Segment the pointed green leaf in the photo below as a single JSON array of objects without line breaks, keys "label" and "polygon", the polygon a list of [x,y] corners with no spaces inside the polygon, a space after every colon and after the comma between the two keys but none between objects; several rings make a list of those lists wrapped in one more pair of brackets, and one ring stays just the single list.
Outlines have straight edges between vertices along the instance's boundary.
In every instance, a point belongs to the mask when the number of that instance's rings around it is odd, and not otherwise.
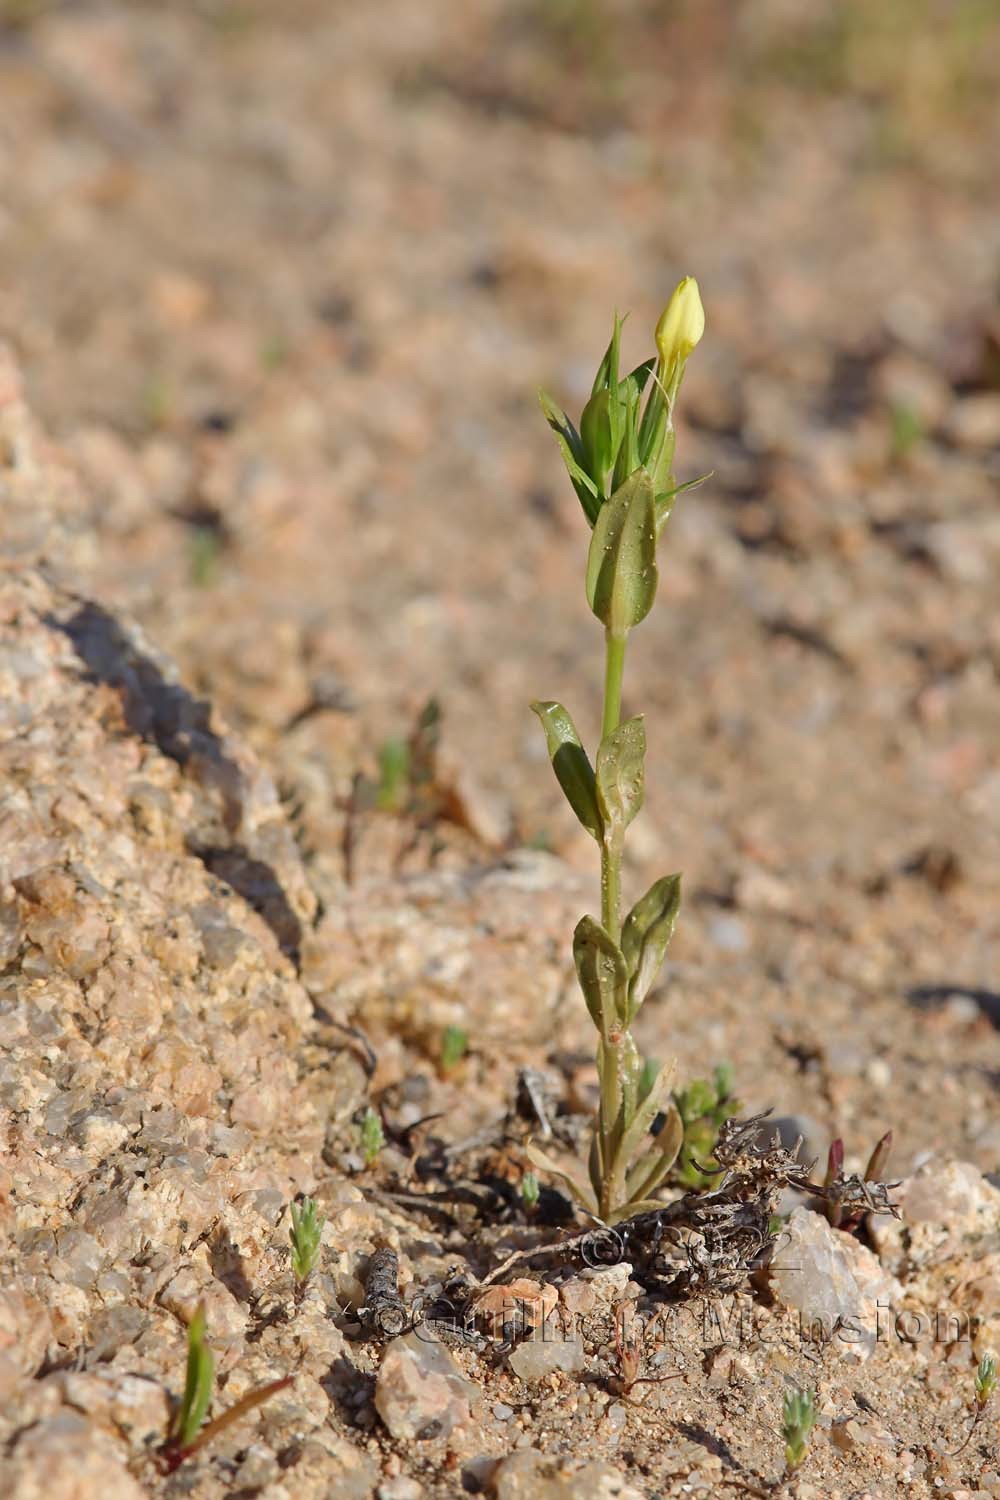
[{"label": "pointed green leaf", "polygon": [[602,1188],[603,1178],[603,1158],[601,1146],[601,1132],[595,1125],[592,1135],[588,1159],[588,1174],[595,1197],[595,1204],[598,1199]]},{"label": "pointed green leaf", "polygon": [[655,500],[656,527],[657,537],[660,535],[673,509],[676,498],[682,493],[699,487],[711,477],[714,471],[657,494]]},{"label": "pointed green leaf", "polygon": [[628,1173],[626,1179],[626,1193],[629,1200],[644,1199],[661,1184],[675,1163],[683,1142],[684,1128],[676,1107],[670,1105],[664,1125],[656,1139],[656,1147],[636,1163]]},{"label": "pointed green leaf", "polygon": [[581,919],[574,932],[573,951],[579,982],[590,1014],[606,1042],[619,1024],[627,1003],[628,976],[624,958],[619,948],[600,924],[588,915]]},{"label": "pointed green leaf", "polygon": [[637,469],[601,508],[597,516],[588,556],[586,584],[588,602],[595,615],[614,634],[621,636],[643,619],[652,607],[657,588],[655,503],[651,478],[645,469]]},{"label": "pointed green leaf", "polygon": [[593,1191],[573,1175],[533,1142],[529,1141],[525,1147],[525,1153],[532,1163],[548,1175],[555,1177],[565,1184],[573,1197],[591,1214],[597,1216],[597,1199]]},{"label": "pointed green leaf", "polygon": [[618,1149],[618,1158],[614,1169],[624,1177],[628,1164],[642,1145],[643,1139],[666,1101],[678,1066],[676,1059],[663,1065],[652,1089],[637,1109]]},{"label": "pointed green leaf", "polygon": [[602,822],[596,794],[595,774],[581,742],[571,717],[563,705],[553,701],[535,701],[530,706],[538,717],[545,733],[549,756],[558,781],[569,803],[582,825],[598,842],[602,836]]},{"label": "pointed green leaf", "polygon": [[650,375],[656,363],[655,357],[650,357],[638,365],[632,370],[627,378],[634,381],[640,397],[644,391]]},{"label": "pointed green leaf", "polygon": [[670,418],[664,390],[658,372],[650,391],[639,428],[639,449],[641,462],[652,470],[655,455],[660,451],[657,441],[657,432],[662,442],[662,437]]},{"label": "pointed green leaf", "polygon": [[622,933],[622,949],[630,973],[628,1023],[632,1020],[646,997],[656,977],[676,925],[681,899],[681,875],[675,874],[659,879],[634,906],[625,921]]},{"label": "pointed green leaf", "polygon": [[539,391],[540,404],[562,454],[563,460],[588,521],[593,526],[602,505],[596,486],[582,465],[583,454],[581,440],[572,423],[544,391]]},{"label": "pointed green leaf", "polygon": [[581,414],[580,431],[584,467],[594,482],[600,496],[604,498],[606,477],[614,464],[617,450],[613,440],[611,408],[616,402],[609,391],[601,390],[591,397]]},{"label": "pointed green leaf", "polygon": [[619,365],[620,335],[624,320],[615,311],[612,337],[596,374],[591,393],[592,396],[602,389],[609,390],[616,390],[620,379],[618,375]]},{"label": "pointed green leaf", "polygon": [[639,467],[638,421],[639,391],[636,379],[628,377],[619,385],[619,407],[621,427],[620,443],[616,450],[617,454],[611,487],[617,490]]},{"label": "pointed green leaf", "polygon": [[206,1318],[204,1303],[199,1303],[189,1325],[185,1390],[173,1424],[174,1433],[180,1446],[185,1447],[197,1436],[211,1402],[214,1376],[214,1360],[211,1352],[205,1344]]},{"label": "pointed green leaf", "polygon": [[595,780],[597,797],[606,836],[620,837],[641,808],[644,795],[644,762],[646,745],[643,716],[636,716],[626,721],[604,739],[599,747]]}]

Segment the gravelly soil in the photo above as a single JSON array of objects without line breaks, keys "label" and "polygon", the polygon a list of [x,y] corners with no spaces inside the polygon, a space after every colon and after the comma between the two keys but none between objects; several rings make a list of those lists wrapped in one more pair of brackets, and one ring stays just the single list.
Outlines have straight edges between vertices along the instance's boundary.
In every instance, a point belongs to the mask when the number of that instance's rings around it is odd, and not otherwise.
[{"label": "gravelly soil", "polygon": [[[357,8],[299,0],[284,6],[220,4],[0,6],[0,330],[16,352],[30,401],[59,450],[55,467],[2,372],[4,551],[15,563],[12,651],[46,659],[65,764],[99,746],[108,766],[39,812],[37,868],[133,858],[114,843],[124,820],[183,864],[185,885],[159,893],[187,913],[220,902],[225,917],[179,928],[148,957],[162,982],[245,997],[247,963],[299,1029],[279,1045],[315,1118],[296,1145],[275,1102],[248,1124],[235,1061],[173,1102],[205,1132],[260,1129],[267,1199],[250,1294],[229,1291],[240,1332],[284,1263],[284,1203],[320,1183],[337,1240],[309,1314],[317,1385],[332,1362],[327,1313],[371,1248],[371,1210],[342,1173],[368,1081],[337,1023],[362,1025],[380,1054],[372,1089],[402,1124],[441,1108],[456,1139],[504,1111],[523,1062],[565,1066],[585,1096],[587,1035],[568,981],[565,935],[593,895],[592,847],[560,807],[527,700],[559,696],[592,736],[599,712],[599,634],[582,595],[585,527],[533,400],[540,381],[576,406],[618,305],[636,358],[676,277],[699,275],[709,328],[684,384],[681,477],[715,473],[679,505],[665,538],[660,601],[631,648],[625,706],[649,715],[649,792],[630,856],[629,887],[681,868],[687,898],[663,990],[644,1012],[641,1045],[694,1075],[730,1058],[746,1104],[799,1116],[818,1152],[839,1132],[855,1161],[891,1125],[900,1176],[931,1151],[1000,1171],[1000,757],[997,480],[1000,475],[996,19],[989,6],[822,5],[475,4]],[[913,1465],[880,1470],[867,1443],[819,1444],[814,1481],[848,1494],[934,1485],[925,1446],[957,1447],[969,1350],[942,1364],[896,1347],[858,1372],[812,1371],[838,1420],[860,1391]],[[738,1397],[710,1379],[693,1338],[685,1382],[664,1385],[656,1422],[592,1447],[639,1486],[666,1489],[675,1447],[773,1476],[782,1370],[745,1372]],[[62,626],[87,609],[112,632],[138,621],[148,652],[197,704],[180,725],[113,723],[123,684],[73,686],[89,665]],[[441,701],[445,826],[350,811],[352,784],[433,695]],[[101,890],[42,892],[84,926],[99,964],[119,918],[145,953],[128,883],[91,871]],[[582,1408],[574,1379],[563,1376],[526,1426],[536,1447],[574,1452]],[[141,1291],[156,1314],[137,1368],[175,1385],[182,1334],[158,1287]],[[49,951],[42,967],[10,983],[88,989],[46,927],[40,944],[20,906],[10,952]],[[397,1481],[381,1425],[368,1438],[337,1408],[322,1442],[371,1445],[361,1485]],[[21,1231],[69,1224],[83,1166],[64,1161],[73,1185],[36,1198]],[[440,1442],[401,1459],[432,1492],[460,1486]],[[433,1067],[443,1027],[472,1030],[473,1054],[450,1081]],[[96,1312],[88,1301],[50,1364],[37,1415],[60,1408],[56,1367]],[[972,1489],[997,1461],[973,1445],[944,1485]],[[100,800],[113,790],[86,856],[74,798]],[[268,787],[262,833],[237,807],[245,784]],[[222,1459],[198,1466],[197,1494],[235,1487]],[[488,1418],[461,1458],[514,1446]],[[120,784],[151,762],[153,790],[123,804]],[[30,687],[14,738],[50,711]],[[287,1329],[249,1380],[290,1360]],[[242,769],[210,774],[219,735]],[[173,1088],[143,1055],[138,1089]],[[53,774],[31,760],[13,802]],[[263,1446],[288,1452],[279,1405]],[[176,1275],[194,1240],[170,1248]],[[224,1089],[219,1120],[199,1107]],[[402,1212],[392,1233],[421,1240]]]}]

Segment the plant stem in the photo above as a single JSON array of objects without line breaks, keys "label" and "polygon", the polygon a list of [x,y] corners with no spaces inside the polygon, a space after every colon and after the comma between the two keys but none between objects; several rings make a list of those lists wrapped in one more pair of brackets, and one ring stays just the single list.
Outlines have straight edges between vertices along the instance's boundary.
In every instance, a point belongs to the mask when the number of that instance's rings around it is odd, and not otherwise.
[{"label": "plant stem", "polygon": [[[602,1038],[600,1043],[602,1095],[599,1123],[602,1141],[603,1179],[599,1196],[600,1215],[606,1222],[617,1205],[612,1199],[614,1183],[615,1129],[622,1092],[622,1046],[624,1034],[611,1039]],[[601,899],[602,925],[616,944],[621,940],[621,867],[622,849],[620,840],[605,837],[601,844]],[[602,725],[602,740],[619,728],[626,639],[606,630],[606,660]]]},{"label": "plant stem", "polygon": [[626,640],[626,636],[616,636],[609,628],[606,632],[606,659],[602,738],[606,737],[619,726]]},{"label": "plant stem", "polygon": [[[621,846],[605,838],[601,846],[601,878],[602,924],[614,942],[619,943],[621,934],[620,889]],[[606,630],[606,662],[604,699],[602,723],[602,740],[619,728],[626,639]]]}]

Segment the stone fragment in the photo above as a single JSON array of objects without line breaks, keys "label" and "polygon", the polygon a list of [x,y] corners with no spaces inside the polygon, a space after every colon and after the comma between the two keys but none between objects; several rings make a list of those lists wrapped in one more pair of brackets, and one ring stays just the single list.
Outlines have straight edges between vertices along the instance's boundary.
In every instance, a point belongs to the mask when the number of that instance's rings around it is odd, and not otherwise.
[{"label": "stone fragment", "polygon": [[11,1459],[5,1468],[5,1500],[93,1500],[97,1496],[113,1496],[115,1500],[145,1500],[144,1491],[128,1472],[114,1450],[110,1441],[79,1414],[67,1411],[41,1421],[28,1428],[18,1439]]},{"label": "stone fragment", "polygon": [[[989,1239],[1000,1222],[1000,1192],[971,1163],[935,1157],[922,1164],[915,1174],[904,1180],[892,1195],[900,1210],[899,1220],[878,1216],[870,1221],[871,1236],[883,1262],[893,1268],[904,1262],[918,1267],[930,1260],[991,1250]],[[996,1269],[995,1264],[982,1263],[978,1273],[985,1275]]]},{"label": "stone fragment", "polygon": [[879,1337],[879,1306],[887,1308],[902,1294],[897,1282],[883,1271],[877,1259],[851,1236],[834,1228],[819,1214],[804,1208],[795,1208],[782,1232],[769,1270],[776,1299],[799,1313],[805,1337],[832,1338],[836,1351],[863,1361],[870,1355]]},{"label": "stone fragment", "polygon": [[597,1304],[597,1295],[593,1284],[575,1276],[559,1288],[561,1302],[568,1313],[573,1316],[585,1316],[592,1312]]},{"label": "stone fragment", "polygon": [[113,1426],[134,1444],[141,1445],[165,1437],[170,1411],[167,1396],[163,1387],[154,1380],[137,1376],[113,1368],[103,1367],[91,1372],[65,1372],[56,1377],[64,1404],[98,1420],[104,1426]]},{"label": "stone fragment", "polygon": [[424,1493],[423,1487],[415,1480],[406,1476],[399,1476],[388,1480],[380,1485],[376,1492],[376,1500],[419,1500]]},{"label": "stone fragment", "polygon": [[408,1440],[444,1437],[463,1424],[478,1410],[481,1400],[479,1389],[462,1374],[448,1350],[424,1330],[415,1330],[389,1343],[376,1379],[375,1408],[393,1438]]},{"label": "stone fragment", "polygon": [[546,1378],[555,1372],[574,1373],[582,1369],[584,1364],[584,1351],[579,1339],[557,1336],[558,1330],[552,1326],[547,1328],[550,1337],[530,1339],[519,1344],[508,1357],[508,1363],[512,1372],[525,1382],[535,1382]]},{"label": "stone fragment", "polygon": [[494,1471],[489,1492],[497,1500],[643,1500],[641,1492],[629,1484],[624,1476],[607,1463],[572,1457],[548,1456],[532,1449],[525,1449],[503,1460]]}]

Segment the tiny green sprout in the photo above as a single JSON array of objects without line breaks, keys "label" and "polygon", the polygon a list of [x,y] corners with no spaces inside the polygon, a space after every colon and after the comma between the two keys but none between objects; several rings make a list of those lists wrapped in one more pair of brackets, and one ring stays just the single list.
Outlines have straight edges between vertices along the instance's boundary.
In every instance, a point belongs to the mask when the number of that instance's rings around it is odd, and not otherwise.
[{"label": "tiny green sprout", "polygon": [[794,1473],[801,1465],[807,1453],[810,1438],[816,1419],[815,1395],[813,1391],[795,1388],[784,1392],[782,1430],[785,1446],[785,1472],[787,1477]]},{"label": "tiny green sprout", "polygon": [[467,1032],[458,1025],[452,1024],[446,1027],[442,1037],[440,1052],[440,1068],[442,1073],[447,1073],[454,1069],[465,1055],[468,1049],[469,1040]]},{"label": "tiny green sprout", "polygon": [[360,1128],[361,1146],[365,1166],[369,1168],[374,1165],[385,1142],[384,1132],[381,1117],[372,1107],[368,1106],[362,1119]]},{"label": "tiny green sprout", "polygon": [[975,1380],[975,1397],[977,1409],[981,1411],[986,1405],[993,1394],[997,1384],[997,1363],[995,1358],[992,1354],[984,1353],[978,1367]]},{"label": "tiny green sprout", "polygon": [[591,532],[584,573],[587,602],[604,631],[604,697],[600,739],[591,758],[568,710],[556,700],[535,701],[531,706],[540,721],[555,777],[575,816],[598,846],[600,862],[600,917],[585,915],[574,930],[573,955],[580,989],[597,1034],[598,1107],[588,1161],[589,1182],[584,1183],[532,1143],[527,1150],[533,1165],[562,1180],[585,1211],[610,1225],[655,1203],[684,1143],[685,1126],[671,1092],[676,1064],[670,1060],[651,1077],[632,1036],[632,1024],[654,986],[677,920],[681,897],[681,875],[664,875],[628,910],[623,905],[622,872],[627,830],[644,803],[646,734],[643,716],[621,717],[627,639],[653,608],[658,587],[658,544],[679,495],[702,481],[677,482],[674,474],[676,405],[688,360],[704,334],[705,318],[697,282],[686,276],[677,286],[655,328],[655,352],[625,374],[621,368],[622,319],[615,315],[611,336],[577,426],[544,391],[539,400]]},{"label": "tiny green sprout", "polygon": [[213,1398],[215,1367],[214,1358],[206,1343],[206,1316],[204,1304],[199,1303],[188,1327],[187,1361],[184,1392],[169,1424],[166,1438],[159,1452],[159,1461],[165,1473],[172,1473],[189,1457],[233,1423],[292,1382],[293,1376],[285,1376],[249,1392],[225,1412],[206,1424],[205,1419]]},{"label": "tiny green sprout", "polygon": [[997,1386],[997,1362],[995,1356],[990,1353],[984,1353],[979,1361],[974,1382],[974,1405],[973,1416],[969,1431],[960,1447],[947,1456],[955,1457],[962,1453],[972,1440],[985,1410]]},{"label": "tiny green sprout", "polygon": [[315,1201],[306,1195],[300,1205],[293,1203],[291,1207],[292,1226],[288,1232],[292,1248],[292,1268],[296,1282],[300,1285],[304,1284],[314,1269],[318,1259],[325,1217],[318,1216]]},{"label": "tiny green sprout", "polygon": [[379,772],[376,793],[376,805],[380,811],[399,812],[404,808],[409,796],[410,768],[411,756],[408,741],[398,738],[390,738],[383,742],[378,755]]},{"label": "tiny green sprout", "polygon": [[191,534],[189,546],[190,570],[191,581],[194,586],[200,588],[208,588],[214,585],[217,580],[220,561],[223,549],[223,537],[220,529],[216,525],[196,525]]},{"label": "tiny green sprout", "polygon": [[924,437],[924,429],[919,413],[907,402],[895,402],[890,409],[890,441],[893,460],[897,462],[903,461],[911,451]]},{"label": "tiny green sprout", "polygon": [[540,1188],[537,1176],[533,1172],[529,1171],[522,1176],[520,1188],[522,1201],[525,1207],[530,1210],[538,1206],[540,1194]]},{"label": "tiny green sprout", "polygon": [[199,1303],[189,1325],[185,1388],[168,1435],[168,1442],[173,1441],[182,1449],[187,1449],[200,1431],[212,1399],[214,1380],[214,1357],[205,1342],[206,1326],[205,1304]]}]

